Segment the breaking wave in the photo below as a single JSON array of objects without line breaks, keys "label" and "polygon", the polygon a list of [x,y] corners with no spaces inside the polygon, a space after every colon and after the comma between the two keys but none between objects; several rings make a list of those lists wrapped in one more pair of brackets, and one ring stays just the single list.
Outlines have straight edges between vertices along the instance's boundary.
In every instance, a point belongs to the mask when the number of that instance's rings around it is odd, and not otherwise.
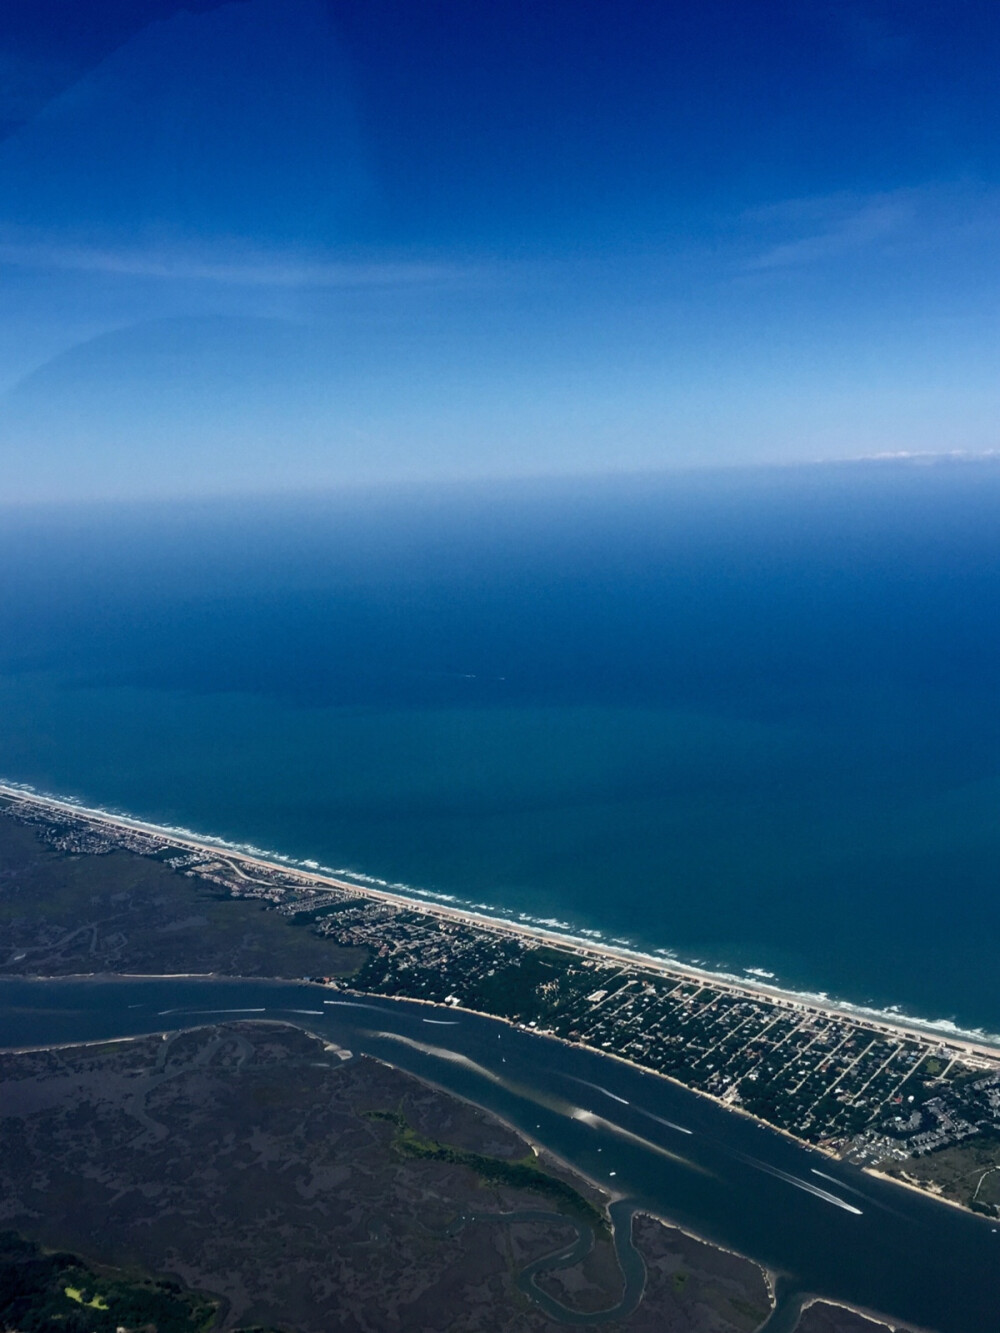
[{"label": "breaking wave", "polygon": [[149,822],[119,808],[86,804],[78,798],[41,791],[30,784],[0,778],[0,793],[23,796],[92,817],[110,819],[150,835],[172,835],[205,847],[249,856],[277,865],[314,874],[334,876],[359,888],[370,887],[406,898],[449,906],[483,919],[484,923],[510,924],[545,932],[565,943],[588,949],[601,948],[638,965],[668,961],[675,970],[700,978],[747,986],[749,976],[770,996],[800,1003],[820,1004],[874,1022],[897,1024],[942,1037],[1000,1046],[1000,1035],[978,1027],[963,1027],[950,1018],[928,1018],[911,1014],[898,1004],[880,1007],[833,997],[824,991],[797,990],[783,986],[776,974],[758,966],[742,967],[742,972],[732,971],[725,963],[713,965],[702,959],[681,960],[675,950],[664,947],[646,948],[624,937],[609,937],[592,927],[582,927],[551,917],[542,917],[492,904],[473,903],[458,896],[341,867],[333,867],[249,843],[203,833],[181,825]]}]

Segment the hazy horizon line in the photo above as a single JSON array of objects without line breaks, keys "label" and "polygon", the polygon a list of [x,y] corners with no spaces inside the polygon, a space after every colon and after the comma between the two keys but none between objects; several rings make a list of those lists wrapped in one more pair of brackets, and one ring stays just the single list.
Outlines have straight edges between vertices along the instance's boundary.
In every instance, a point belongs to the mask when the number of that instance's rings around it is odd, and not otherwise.
[{"label": "hazy horizon line", "polygon": [[0,512],[65,511],[91,509],[199,506],[279,503],[426,494],[504,490],[525,491],[536,487],[635,483],[689,479],[755,477],[841,469],[906,470],[1000,464],[1000,448],[983,450],[895,451],[817,458],[707,463],[678,463],[656,467],[612,468],[440,476],[402,476],[377,480],[353,478],[316,484],[302,483],[271,489],[226,489],[175,492],[170,494],[95,495],[82,498],[65,496],[12,499],[0,498]]}]

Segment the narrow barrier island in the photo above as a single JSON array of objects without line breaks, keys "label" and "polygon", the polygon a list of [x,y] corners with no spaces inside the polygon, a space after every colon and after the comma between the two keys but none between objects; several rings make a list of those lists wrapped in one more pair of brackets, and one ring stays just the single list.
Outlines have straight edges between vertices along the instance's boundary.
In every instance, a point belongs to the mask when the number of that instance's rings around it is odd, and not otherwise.
[{"label": "narrow barrier island", "polygon": [[[942,1035],[899,1020],[875,1018],[759,984],[717,976],[627,951],[581,941],[272,860],[219,843],[28,793],[0,785],[1,810],[63,858],[80,858],[60,882],[59,925],[9,906],[0,921],[0,970],[8,975],[177,971],[177,947],[187,939],[187,968],[231,975],[307,976],[326,986],[480,1012],[624,1059],[760,1120],[798,1140],[993,1218],[1000,1218],[1000,1050],[986,1043]],[[144,857],[154,875],[189,887],[188,917],[147,928],[166,895],[109,893],[103,901],[94,895],[95,878],[79,868],[92,858]],[[243,913],[254,904],[272,910],[240,919],[242,954],[229,946],[224,907]],[[75,877],[77,901],[66,884]],[[46,900],[34,886],[33,902]]]}]

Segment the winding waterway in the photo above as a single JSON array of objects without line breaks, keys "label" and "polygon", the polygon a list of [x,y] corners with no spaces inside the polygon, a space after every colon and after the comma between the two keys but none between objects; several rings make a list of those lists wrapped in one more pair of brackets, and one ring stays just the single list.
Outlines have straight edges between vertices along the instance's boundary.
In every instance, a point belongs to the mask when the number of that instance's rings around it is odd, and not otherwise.
[{"label": "winding waterway", "polygon": [[858,1305],[943,1333],[985,1333],[997,1327],[1000,1308],[1000,1231],[990,1223],[847,1167],[688,1091],[616,1060],[493,1020],[401,1001],[348,997],[305,984],[200,979],[0,981],[0,1045],[13,1048],[104,1039],[184,1027],[231,1017],[282,1019],[300,1024],[354,1051],[383,1059],[486,1107],[622,1198],[624,1209],[645,1208],[714,1243],[752,1257],[778,1275],[779,1307],[767,1328],[782,1333],[805,1292]]},{"label": "winding waterway", "polygon": [[[545,1273],[571,1267],[582,1261],[593,1247],[595,1240],[593,1228],[572,1218],[578,1234],[571,1243],[530,1263],[517,1276],[518,1287],[551,1317],[562,1322],[580,1326],[598,1325],[627,1317],[637,1308],[645,1291],[646,1273],[644,1260],[632,1242],[631,1231],[635,1206],[630,1200],[624,1199],[611,1204],[610,1211],[616,1253],[624,1279],[623,1294],[614,1304],[601,1310],[585,1312],[571,1310],[541,1288],[535,1280]],[[568,1220],[565,1214],[531,1210],[500,1214],[492,1213],[461,1216],[448,1232],[456,1235],[472,1220],[507,1225],[514,1222],[538,1220],[559,1222],[564,1225]]]}]

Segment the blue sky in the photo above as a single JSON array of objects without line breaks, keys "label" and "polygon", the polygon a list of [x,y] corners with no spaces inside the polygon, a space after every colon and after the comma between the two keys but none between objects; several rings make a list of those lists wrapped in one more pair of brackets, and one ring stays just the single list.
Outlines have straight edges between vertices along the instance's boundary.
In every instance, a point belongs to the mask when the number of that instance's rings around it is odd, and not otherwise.
[{"label": "blue sky", "polygon": [[946,451],[986,452],[997,447],[1000,194],[1000,12],[993,3],[904,0],[700,0],[696,3],[445,0],[188,0],[9,0],[0,23],[0,490],[10,500],[254,492],[387,480],[620,471]]}]

